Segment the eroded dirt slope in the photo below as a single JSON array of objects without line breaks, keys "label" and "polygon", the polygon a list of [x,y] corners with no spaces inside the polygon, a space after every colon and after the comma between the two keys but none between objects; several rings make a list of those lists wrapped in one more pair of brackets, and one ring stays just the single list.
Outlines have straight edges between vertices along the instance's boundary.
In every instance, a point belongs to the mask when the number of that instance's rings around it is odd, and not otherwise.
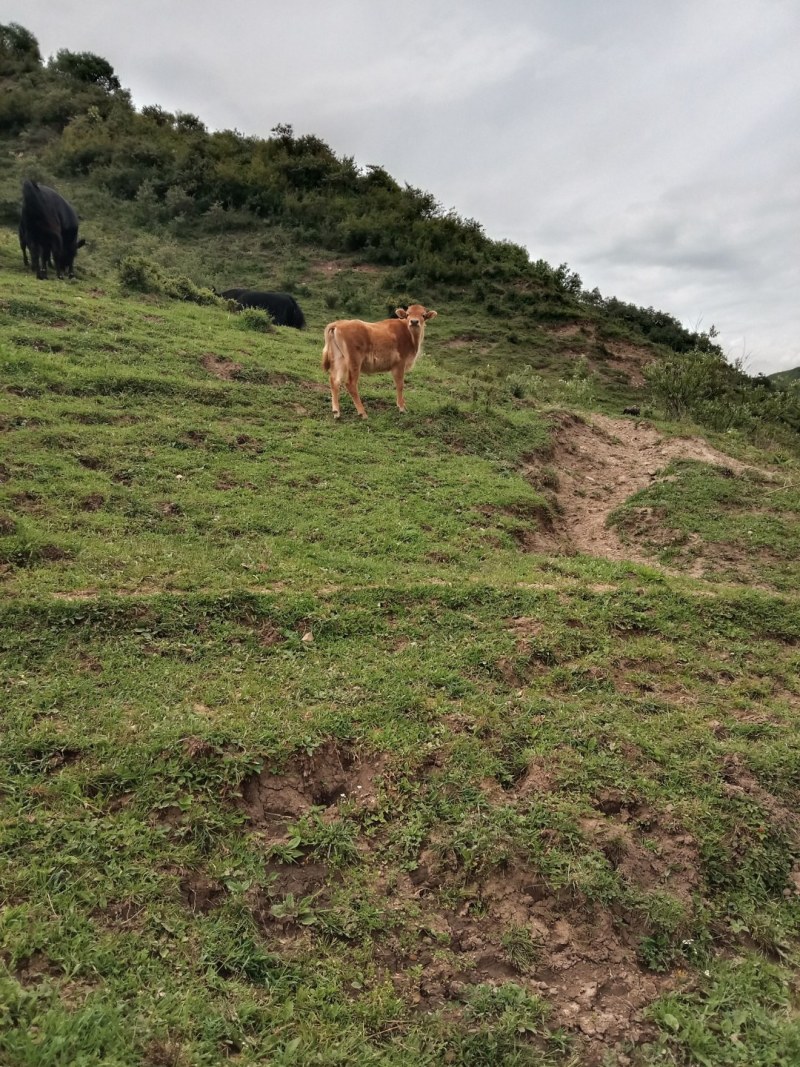
[{"label": "eroded dirt slope", "polygon": [[[737,474],[746,468],[744,464],[720,452],[698,437],[666,437],[646,421],[613,418],[596,413],[585,421],[572,414],[560,413],[555,424],[550,461],[557,474],[555,494],[558,516],[550,529],[536,532],[526,547],[534,551],[579,552],[614,560],[652,561],[633,546],[623,544],[615,530],[606,526],[610,514],[629,497],[648,486],[669,463],[677,459],[695,460],[724,467]],[[531,466],[524,472],[531,477],[540,477],[540,465]]]}]

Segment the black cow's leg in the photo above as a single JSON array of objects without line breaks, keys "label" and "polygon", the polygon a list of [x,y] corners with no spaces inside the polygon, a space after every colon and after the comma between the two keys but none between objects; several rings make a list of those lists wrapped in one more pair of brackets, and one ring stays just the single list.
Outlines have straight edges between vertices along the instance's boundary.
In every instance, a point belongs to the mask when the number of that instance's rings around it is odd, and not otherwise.
[{"label": "black cow's leg", "polygon": [[37,245],[31,245],[31,254],[32,268],[38,279],[46,280],[48,276],[47,273],[47,261],[48,257],[47,252]]}]

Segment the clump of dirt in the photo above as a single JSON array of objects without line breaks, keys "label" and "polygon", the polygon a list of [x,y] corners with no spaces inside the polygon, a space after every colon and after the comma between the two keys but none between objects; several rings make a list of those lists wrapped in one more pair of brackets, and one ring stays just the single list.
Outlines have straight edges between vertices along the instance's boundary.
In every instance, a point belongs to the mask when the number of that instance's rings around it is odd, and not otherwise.
[{"label": "clump of dirt", "polygon": [[187,1061],[181,1045],[176,1041],[170,1039],[166,1040],[154,1039],[149,1042],[144,1051],[145,1060],[144,1061],[145,1067],[185,1067]]},{"label": "clump of dirt", "polygon": [[75,458],[79,464],[86,469],[95,471],[100,469],[103,467],[103,463],[101,459],[97,457],[89,455],[76,455]]},{"label": "clump of dirt", "polygon": [[526,798],[533,795],[555,792],[558,787],[555,774],[552,765],[552,760],[548,760],[541,756],[531,758],[526,768],[514,783],[514,793],[521,798]]},{"label": "clump of dirt", "polygon": [[206,371],[218,378],[225,380],[231,380],[235,379],[242,369],[242,365],[224,356],[218,356],[212,353],[205,353],[201,360],[201,364]]},{"label": "clump of dirt", "polygon": [[185,875],[180,882],[180,891],[182,902],[190,911],[201,914],[206,914],[219,904],[227,892],[224,886],[220,883],[199,872],[192,872]]},{"label": "clump of dirt", "polygon": [[[547,553],[580,552],[608,559],[650,563],[651,559],[633,546],[623,544],[616,531],[606,526],[610,514],[629,497],[649,485],[664,467],[675,459],[690,459],[720,466],[740,474],[747,466],[718,451],[698,437],[667,438],[648,423],[594,414],[586,421],[573,414],[559,413],[554,419],[554,429],[548,463],[558,470],[558,487],[553,492],[555,505],[550,515],[550,523],[531,531],[524,544],[526,550]],[[524,473],[535,485],[540,476],[541,460],[522,469]]]},{"label": "clump of dirt", "polygon": [[[367,834],[359,842],[371,881],[376,900],[386,902],[386,924],[373,935],[373,964],[408,1002],[425,1011],[457,1011],[475,985],[513,981],[551,1004],[551,1022],[574,1032],[582,1043],[583,1063],[597,1065],[622,1042],[639,1044],[654,1033],[645,1010],[659,995],[689,980],[681,970],[656,974],[643,965],[642,941],[656,933],[647,912],[634,902],[652,892],[672,895],[690,919],[697,895],[702,892],[700,852],[697,842],[670,811],[653,812],[631,789],[599,787],[579,827],[588,847],[604,855],[632,896],[621,893],[610,905],[588,899],[576,883],[555,884],[520,856],[487,873],[466,872],[448,844],[446,831],[432,834],[419,850],[415,870],[387,865],[385,834]],[[278,770],[269,767],[243,781],[240,804],[253,830],[269,844],[285,843],[287,826],[317,806],[327,822],[337,820],[342,797],[371,810],[393,790],[385,756],[368,756],[337,739],[327,739],[312,752],[298,752]],[[267,860],[268,888],[252,892],[247,904],[266,937],[289,952],[306,951],[319,935],[315,913],[336,914],[331,902],[342,873],[314,857],[300,856],[295,863],[280,863],[274,854]],[[529,802],[559,789],[558,769],[543,757],[535,757],[506,791],[490,778],[479,783],[487,803]],[[181,890],[187,906],[197,911],[215,906],[220,888],[203,877],[183,874]],[[723,775],[731,789],[746,789],[776,817],[784,814],[768,807],[756,780],[734,756],[724,764]],[[521,616],[508,622],[522,644],[534,640],[541,622]],[[800,891],[800,874],[794,871],[787,892]]]},{"label": "clump of dirt", "polygon": [[594,333],[593,327],[576,322],[570,323],[560,323],[551,325],[544,327],[545,331],[552,336],[569,338],[581,335],[593,337]]},{"label": "clump of dirt", "polygon": [[38,981],[46,977],[57,976],[61,974],[60,968],[55,964],[42,952],[37,950],[24,960],[20,962],[14,972],[14,976],[20,983],[25,984]]},{"label": "clump of dirt", "polygon": [[669,548],[687,547],[691,540],[699,540],[682,531],[672,528],[665,523],[667,508],[643,506],[634,509],[619,522],[618,527],[638,542],[645,544],[650,551],[655,552]]},{"label": "clump of dirt", "polygon": [[264,446],[262,442],[245,433],[237,435],[232,445],[233,448],[253,454],[260,454],[264,452]]},{"label": "clump of dirt", "polygon": [[258,635],[259,643],[264,647],[273,647],[283,642],[285,639],[282,633],[272,624],[267,622],[262,625],[258,631]]},{"label": "clump of dirt", "polygon": [[97,492],[86,495],[80,500],[80,507],[82,511],[92,512],[100,510],[105,502],[105,498],[102,493]]},{"label": "clump of dirt", "polygon": [[253,827],[265,830],[279,838],[289,823],[308,812],[312,807],[335,808],[340,799],[346,798],[368,808],[375,806],[386,761],[385,757],[369,758],[359,755],[351,746],[329,739],[312,752],[297,755],[279,772],[267,768],[242,783],[242,804]]}]

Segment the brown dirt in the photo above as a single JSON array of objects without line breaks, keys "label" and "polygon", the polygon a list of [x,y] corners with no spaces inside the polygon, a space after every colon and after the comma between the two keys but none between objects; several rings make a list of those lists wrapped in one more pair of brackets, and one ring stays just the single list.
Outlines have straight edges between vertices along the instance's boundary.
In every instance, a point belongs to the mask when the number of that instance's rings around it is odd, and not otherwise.
[{"label": "brown dirt", "polygon": [[[470,986],[514,981],[550,1003],[551,1021],[577,1034],[587,1066],[602,1063],[604,1054],[624,1042],[640,1043],[653,1033],[645,1009],[660,994],[679,985],[681,972],[657,976],[639,963],[639,943],[649,933],[644,916],[618,902],[611,909],[588,901],[576,887],[550,885],[536,869],[519,860],[469,882],[443,839],[427,841],[410,873],[387,869],[384,861],[373,870],[374,891],[387,907],[386,929],[374,936],[373,964],[406,1000],[425,1011],[458,1010]],[[364,756],[348,745],[330,738],[312,753],[296,755],[278,772],[268,768],[244,781],[241,802],[253,830],[269,844],[284,840],[287,826],[314,806],[325,808],[323,819],[335,821],[342,797],[372,809],[382,788],[393,789],[386,756]],[[698,845],[670,813],[654,814],[628,791],[600,788],[580,828],[589,845],[601,851],[628,884],[642,892],[667,891],[691,912],[694,894],[701,890]],[[291,952],[310,951],[317,934],[291,914],[272,914],[275,902],[312,896],[314,909],[328,906],[340,873],[309,857],[290,865],[270,860],[267,870],[274,877],[268,890],[255,892],[248,902],[255,919],[271,942]],[[508,803],[510,796],[523,804],[559,788],[557,770],[537,757],[507,793],[491,778],[480,784],[488,803]],[[198,910],[215,905],[217,888],[201,876],[184,876],[181,886],[186,905]],[[504,946],[504,936],[522,930],[532,946],[532,959],[516,961]],[[522,617],[508,621],[522,642],[536,635],[538,621]],[[361,840],[360,847],[379,860],[384,846],[381,834]]]},{"label": "brown dirt", "polygon": [[[645,932],[631,917],[596,906],[569,890],[550,887],[537,872],[523,865],[511,865],[466,889],[466,901],[454,912],[445,891],[453,873],[442,869],[432,849],[422,851],[418,868],[386,888],[390,909],[404,914],[402,942],[390,932],[376,941],[374,958],[379,970],[386,973],[399,993],[426,1012],[455,1006],[470,986],[513,981],[546,1000],[552,1008],[551,1022],[571,1030],[583,1039],[584,1064],[599,1064],[605,1052],[622,1041],[637,1043],[650,1034],[644,1011],[658,995],[677,985],[677,977],[653,974],[638,963],[637,944]],[[526,930],[536,957],[526,964],[516,963],[503,946],[503,936],[512,930]],[[638,853],[627,859],[632,877],[636,881]],[[657,879],[648,868],[641,880],[646,887]],[[415,937],[407,936],[416,925]]]},{"label": "brown dirt", "polygon": [[646,363],[652,362],[653,357],[652,352],[647,349],[625,342],[606,342],[604,348],[610,353],[612,358],[605,359],[602,365],[622,372],[627,376],[629,385],[635,388],[641,388],[646,384],[642,369]]},{"label": "brown dirt", "polygon": [[350,271],[367,274],[381,274],[386,270],[378,265],[367,263],[356,263],[341,259],[323,260],[313,260],[309,265],[310,271],[319,272],[330,275],[345,271]]},{"label": "brown dirt", "polygon": [[192,872],[185,875],[180,881],[180,892],[182,901],[187,908],[195,913],[206,914],[219,904],[225,896],[227,891],[219,882],[209,878],[202,873]]},{"label": "brown dirt", "polygon": [[345,798],[367,808],[373,807],[376,803],[380,777],[386,762],[385,757],[371,758],[361,757],[349,746],[329,739],[312,753],[295,756],[281,772],[265,769],[245,780],[242,785],[242,803],[252,826],[265,831],[276,840],[280,838],[289,823],[306,813],[313,807],[323,807],[333,813],[340,800]]},{"label": "brown dirt", "polygon": [[439,341],[439,347],[445,349],[453,349],[458,350],[468,348],[473,348],[477,351],[484,353],[490,351],[493,345],[479,335],[471,333],[467,333],[459,335]]},{"label": "brown dirt", "polygon": [[24,960],[20,962],[14,972],[14,977],[22,984],[27,984],[38,981],[47,977],[57,977],[62,973],[58,965],[54,963],[42,952],[37,950]]},{"label": "brown dirt", "polygon": [[[550,529],[530,530],[523,546],[529,551],[564,554],[579,552],[608,559],[650,563],[651,559],[633,546],[623,544],[615,530],[606,526],[610,513],[631,496],[649,485],[670,462],[677,459],[691,459],[727,468],[738,474],[746,469],[745,465],[725,455],[698,437],[667,438],[647,422],[612,418],[596,413],[586,422],[573,414],[561,413],[554,417],[554,430],[548,463],[558,471],[558,487],[554,492],[557,516]],[[541,460],[524,469],[524,473],[536,484],[541,472]]]},{"label": "brown dirt", "polygon": [[102,493],[96,492],[87,495],[81,499],[80,504],[81,510],[89,512],[99,511],[105,503],[105,498]]},{"label": "brown dirt", "polygon": [[205,353],[201,360],[201,364],[205,370],[216,377],[225,380],[233,380],[242,369],[242,365],[223,356],[218,356],[212,353]]}]

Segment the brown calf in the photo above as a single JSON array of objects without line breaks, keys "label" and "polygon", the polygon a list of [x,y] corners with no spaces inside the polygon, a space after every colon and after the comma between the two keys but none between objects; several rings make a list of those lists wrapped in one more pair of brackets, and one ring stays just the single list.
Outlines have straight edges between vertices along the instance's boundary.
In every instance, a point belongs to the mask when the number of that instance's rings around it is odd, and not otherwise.
[{"label": "brown calf", "polygon": [[426,321],[435,317],[438,313],[415,303],[407,309],[396,308],[397,318],[370,324],[359,320],[338,320],[326,325],[322,362],[323,369],[329,372],[333,416],[338,419],[340,415],[339,401],[340,389],[343,383],[351,396],[360,417],[366,418],[367,414],[359,394],[358,385],[360,375],[387,371],[391,372],[396,384],[397,406],[401,413],[405,411],[403,391],[405,373],[412,368],[421,351]]}]

